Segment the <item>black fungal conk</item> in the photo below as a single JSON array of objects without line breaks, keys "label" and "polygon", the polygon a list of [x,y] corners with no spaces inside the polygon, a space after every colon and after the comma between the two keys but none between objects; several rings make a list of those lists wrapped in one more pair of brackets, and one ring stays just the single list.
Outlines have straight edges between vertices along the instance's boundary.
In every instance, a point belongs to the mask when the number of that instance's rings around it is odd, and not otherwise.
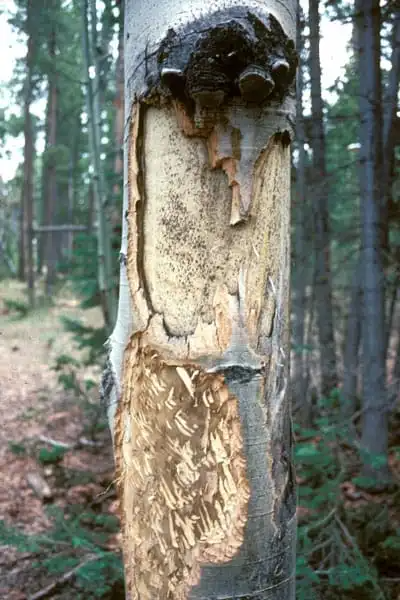
[{"label": "black fungal conk", "polygon": [[196,105],[207,108],[217,107],[230,98],[240,95],[247,103],[260,104],[273,100],[281,101],[292,85],[294,80],[297,64],[297,57],[293,41],[288,38],[276,18],[271,14],[266,21],[245,9],[236,9],[227,11],[220,11],[202,19],[194,21],[180,30],[170,29],[160,46],[157,58],[158,72],[162,91],[183,102],[192,112]]}]

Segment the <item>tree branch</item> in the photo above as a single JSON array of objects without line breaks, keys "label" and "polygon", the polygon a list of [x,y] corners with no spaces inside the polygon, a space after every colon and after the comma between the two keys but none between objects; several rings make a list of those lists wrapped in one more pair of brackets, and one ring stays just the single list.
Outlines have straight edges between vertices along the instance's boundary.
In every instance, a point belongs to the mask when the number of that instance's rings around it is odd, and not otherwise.
[{"label": "tree branch", "polygon": [[74,577],[78,571],[89,563],[99,559],[104,555],[89,555],[85,560],[80,563],[75,567],[66,573],[61,576],[52,583],[37,592],[29,597],[28,600],[39,600],[43,598],[49,597],[58,587],[67,583],[70,579]]}]

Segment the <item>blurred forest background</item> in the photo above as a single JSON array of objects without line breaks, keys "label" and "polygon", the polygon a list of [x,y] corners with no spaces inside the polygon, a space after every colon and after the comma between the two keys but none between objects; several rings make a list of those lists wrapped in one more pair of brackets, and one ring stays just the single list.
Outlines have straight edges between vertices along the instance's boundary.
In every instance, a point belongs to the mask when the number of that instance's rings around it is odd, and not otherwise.
[{"label": "blurred forest background", "polygon": [[[124,598],[110,437],[98,391],[105,342],[116,314],[123,179],[123,0],[5,0],[0,8],[22,50],[11,78],[0,90],[11,100],[0,110],[0,157],[6,165],[13,142],[21,146],[21,161],[14,175],[0,178],[0,465],[0,598],[11,600],[50,598]],[[297,43],[301,64],[297,80],[297,138],[293,146],[292,237],[292,390],[299,509],[297,576],[299,600],[341,599],[390,600],[400,599],[400,391],[400,124],[399,101],[400,51],[400,9],[396,0],[367,3],[376,7],[368,28],[360,27],[361,0],[306,0],[299,6]],[[351,26],[351,37],[337,36],[338,51],[346,44],[347,64],[329,90],[323,89],[321,74],[334,67],[321,61],[320,21]]]}]

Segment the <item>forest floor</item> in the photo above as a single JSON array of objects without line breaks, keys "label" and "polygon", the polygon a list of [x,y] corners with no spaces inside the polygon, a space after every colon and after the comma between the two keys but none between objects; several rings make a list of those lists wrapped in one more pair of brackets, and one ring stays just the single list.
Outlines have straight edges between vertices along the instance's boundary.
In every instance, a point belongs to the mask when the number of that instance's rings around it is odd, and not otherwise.
[{"label": "forest floor", "polygon": [[[81,310],[74,295],[63,289],[52,303],[21,316],[15,311],[26,302],[21,285],[14,281],[0,281],[0,526],[0,600],[20,600],[52,597],[79,598],[79,588],[73,592],[71,586],[76,578],[73,572],[81,564],[102,561],[112,553],[118,554],[117,526],[103,527],[109,515],[108,525],[115,517],[116,508],[115,493],[110,485],[113,475],[113,462],[110,436],[104,422],[104,414],[99,417],[98,386],[100,368],[84,365],[85,351],[78,349],[72,334],[66,331],[61,321],[61,316],[80,321],[87,326],[100,327],[102,320],[100,308]],[[74,385],[61,385],[59,379],[60,372],[53,368],[62,355],[79,369],[72,375],[68,365],[61,370]],[[94,592],[85,593],[85,598],[100,597]],[[84,394],[75,393],[78,385]],[[71,512],[73,506],[80,508]]]}]

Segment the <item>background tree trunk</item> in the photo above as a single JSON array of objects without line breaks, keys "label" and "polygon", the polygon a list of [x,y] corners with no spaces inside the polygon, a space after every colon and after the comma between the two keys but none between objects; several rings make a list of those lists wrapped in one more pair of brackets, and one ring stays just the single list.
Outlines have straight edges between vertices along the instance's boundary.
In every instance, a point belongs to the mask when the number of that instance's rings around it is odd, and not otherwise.
[{"label": "background tree trunk", "polygon": [[27,74],[26,79],[24,95],[24,170],[23,197],[23,214],[25,246],[22,250],[26,250],[26,265],[29,303],[32,308],[34,305],[34,275],[33,252],[33,217],[34,205],[33,188],[34,136],[32,120],[32,116],[30,110],[32,99],[33,84],[32,80],[34,55],[34,33],[32,24],[33,10],[32,0],[28,0],[27,7],[27,19],[28,47],[26,61]]},{"label": "background tree trunk", "polygon": [[[97,238],[98,281],[104,317],[107,329],[111,330],[115,320],[117,307],[116,294],[114,286],[111,255],[112,251],[110,234],[105,212],[106,206],[105,186],[100,147],[101,134],[100,126],[99,83],[99,70],[98,61],[92,58],[96,52],[96,7],[95,0],[91,0],[91,47],[89,40],[88,9],[88,0],[82,0],[83,43],[86,84],[87,104],[89,127],[90,151],[93,170],[93,191],[98,221]],[[89,68],[91,64],[91,57],[95,68],[94,87],[89,74]]]},{"label": "background tree trunk", "polygon": [[312,191],[314,210],[314,227],[316,259],[316,311],[320,349],[321,391],[323,395],[327,395],[337,384],[336,358],[333,322],[332,286],[331,275],[330,242],[330,232],[328,202],[328,187],[325,156],[325,139],[323,119],[323,108],[321,92],[321,71],[319,47],[320,36],[319,29],[319,0],[309,0],[310,49],[311,97],[312,112],[311,127],[313,156]]},{"label": "background tree trunk", "polygon": [[18,277],[21,282],[25,281],[25,277],[26,239],[25,233],[26,225],[25,227],[26,220],[25,201],[25,197],[24,186],[22,186],[20,197],[19,224],[18,264]]},{"label": "background tree trunk", "polygon": [[[383,174],[382,197],[383,203],[381,220],[383,255],[384,266],[387,272],[385,284],[386,296],[388,300],[388,312],[386,321],[385,354],[388,358],[391,339],[392,321],[396,307],[396,300],[400,276],[400,269],[399,252],[394,251],[394,257],[390,255],[390,250],[389,230],[392,218],[394,223],[398,223],[398,207],[396,210],[396,203],[393,199],[392,186],[395,171],[394,167],[395,161],[395,149],[398,144],[398,131],[396,127],[399,85],[400,77],[400,10],[396,9],[393,14],[391,69],[386,93],[384,98],[383,109]],[[390,279],[390,272],[391,262],[394,267],[394,275]],[[392,286],[389,285],[392,279]],[[394,212],[394,220],[392,215]]]},{"label": "background tree trunk", "polygon": [[379,0],[356,0],[356,24],[358,28],[359,52],[359,72],[363,74],[360,79],[361,147],[360,183],[361,197],[363,309],[362,322],[363,358],[363,389],[362,444],[365,475],[374,477],[379,483],[387,479],[388,410],[385,386],[385,369],[384,275],[381,248],[380,221],[382,166],[382,121],[381,98],[380,49],[380,11]]},{"label": "background tree trunk", "polygon": [[398,142],[395,125],[398,102],[399,83],[400,75],[400,10],[396,9],[393,15],[392,50],[391,61],[392,66],[386,93],[382,106],[383,110],[383,121],[382,125],[383,133],[383,147],[384,159],[382,162],[382,199],[381,230],[384,265],[388,263],[389,247],[389,208],[391,185],[393,170],[394,149]]},{"label": "background tree trunk", "polygon": [[346,331],[344,355],[344,365],[342,395],[342,408],[341,412],[345,421],[350,425],[351,419],[356,411],[357,390],[359,355],[359,351],[361,339],[361,319],[360,308],[362,305],[362,263],[359,259],[351,288],[351,295],[348,314]]},{"label": "background tree trunk", "polygon": [[120,11],[118,45],[118,55],[116,67],[116,91],[114,103],[116,109],[115,128],[114,134],[115,144],[115,151],[114,172],[116,183],[114,186],[114,195],[118,196],[122,195],[122,188],[120,180],[122,184],[123,166],[123,152],[124,130],[124,67],[123,18],[123,0],[120,4]]},{"label": "background tree trunk", "polygon": [[[44,225],[49,227],[54,224],[56,212],[57,196],[57,159],[56,155],[57,133],[57,112],[58,100],[56,54],[56,47],[57,43],[55,23],[52,24],[49,34],[48,47],[50,62],[50,71],[48,79],[47,129],[48,134],[45,157],[44,198],[44,205],[43,209],[44,217]],[[46,268],[46,295],[51,296],[53,292],[56,274],[57,252],[56,243],[58,234],[50,230],[43,234],[44,238],[44,252],[43,261]]]},{"label": "background tree trunk", "polygon": [[[310,283],[309,248],[307,242],[307,223],[308,209],[306,199],[306,157],[305,144],[306,140],[303,113],[303,73],[300,66],[297,72],[297,83],[296,87],[297,97],[296,137],[298,150],[298,159],[296,173],[296,181],[294,209],[295,222],[294,227],[294,254],[296,258],[294,269],[292,291],[293,340],[292,385],[292,395],[294,408],[300,417],[300,422],[309,426],[311,422],[311,408],[307,395],[307,351],[305,345],[305,341],[307,306],[307,287]],[[301,15],[301,9],[298,2],[297,21],[297,51],[300,57],[303,47]]]},{"label": "background tree trunk", "polygon": [[[75,220],[75,211],[77,203],[77,179],[76,174],[78,170],[79,158],[79,145],[81,133],[81,121],[80,115],[75,119],[73,136],[74,142],[70,154],[68,182],[68,203],[67,224],[73,224]],[[65,236],[65,240],[64,244],[68,260],[72,260],[73,251],[74,233],[73,231],[68,231]]]},{"label": "background tree trunk", "polygon": [[115,75],[115,80],[116,92],[114,98],[115,115],[114,132],[114,164],[113,199],[112,210],[110,219],[114,236],[118,236],[118,244],[120,238],[121,224],[120,215],[123,196],[123,155],[124,133],[124,43],[123,35],[124,31],[124,4],[123,0],[119,4],[120,11],[118,24],[119,28],[118,37],[118,52]]},{"label": "background tree trunk", "polygon": [[169,0],[158,2],[156,14],[145,2],[126,1],[125,40],[126,119],[128,134],[125,149],[125,189],[119,310],[103,381],[113,436],[122,513],[124,557],[128,595],[132,600],[158,598],[252,597],[260,599],[293,600],[295,561],[295,484],[291,460],[291,432],[288,396],[289,322],[288,305],[289,283],[290,142],[294,112],[296,1],[253,1],[250,9],[236,0],[216,2],[207,10],[201,0],[193,0],[184,7]]}]

